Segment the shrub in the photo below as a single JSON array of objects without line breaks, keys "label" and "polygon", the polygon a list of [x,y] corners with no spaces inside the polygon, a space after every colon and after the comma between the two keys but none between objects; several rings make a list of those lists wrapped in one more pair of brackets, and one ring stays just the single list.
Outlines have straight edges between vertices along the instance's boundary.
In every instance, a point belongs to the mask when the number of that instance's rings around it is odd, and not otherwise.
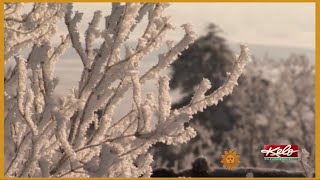
[{"label": "shrub", "polygon": [[[167,40],[168,51],[158,55],[159,62],[144,73],[139,72],[139,64],[143,62],[143,58],[159,47],[165,40],[166,33],[174,29],[164,11],[168,4],[162,3],[113,3],[111,14],[105,18],[105,28],[100,30],[99,25],[102,18],[101,11],[96,11],[85,33],[85,43],[80,43],[80,33],[78,29],[83,13],[73,11],[73,4],[43,3],[35,3],[29,12],[24,13],[22,3],[5,3],[5,59],[7,70],[5,77],[5,149],[5,175],[19,177],[149,177],[152,171],[151,166],[153,158],[147,150],[157,142],[175,145],[185,143],[196,135],[195,129],[184,125],[196,112],[202,111],[209,106],[216,105],[225,96],[231,93],[250,56],[248,48],[244,45],[241,46],[241,54],[234,62],[233,68],[224,84],[214,92],[204,95],[211,85],[209,79],[203,79],[195,92],[192,102],[181,108],[171,111],[171,99],[169,95],[169,78],[158,74],[175,61],[179,53],[188,47],[196,38],[196,34],[193,30],[191,25],[186,24],[181,27],[186,31],[184,36],[177,44]],[[56,62],[70,45],[80,57],[83,67],[78,87],[56,101],[53,93],[58,81],[54,74]],[[119,119],[114,119],[114,113],[125,94],[132,92],[132,100],[133,106],[126,115]],[[148,18],[148,23],[142,35],[136,40],[137,44],[133,49],[125,45],[131,33],[144,17]],[[57,47],[50,44],[58,23],[64,21],[69,33],[61,37],[61,41]],[[141,93],[144,83],[151,79],[157,79],[159,84],[158,98],[151,92],[144,97]],[[104,41],[96,48],[94,47],[100,37]],[[14,58],[16,62],[13,69],[8,67]],[[99,109],[102,113],[100,118],[96,113]],[[89,128],[92,123],[96,124],[94,129]],[[31,51],[26,52],[29,46]]]}]

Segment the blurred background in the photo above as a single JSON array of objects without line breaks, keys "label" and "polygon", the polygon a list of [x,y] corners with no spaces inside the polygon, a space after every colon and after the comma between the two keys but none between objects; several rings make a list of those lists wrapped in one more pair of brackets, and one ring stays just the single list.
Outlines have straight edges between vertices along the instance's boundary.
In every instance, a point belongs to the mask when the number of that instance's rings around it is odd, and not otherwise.
[{"label": "blurred background", "polygon": [[[231,71],[234,54],[239,52],[239,43],[243,42],[248,44],[253,56],[253,61],[249,63],[232,95],[226,97],[224,101],[217,106],[207,108],[204,112],[196,114],[189,125],[195,128],[199,134],[191,142],[177,147],[166,146],[160,143],[150,150],[155,154],[154,168],[164,167],[179,170],[191,168],[193,161],[203,156],[211,167],[221,167],[220,156],[224,150],[233,149],[237,151],[240,157],[240,167],[271,168],[278,168],[286,170],[302,170],[298,161],[265,161],[260,150],[267,144],[298,144],[300,149],[305,148],[310,154],[310,164],[314,167],[314,156],[315,144],[314,140],[315,108],[314,104],[315,42],[315,3],[172,3],[167,12],[177,29],[167,36],[171,39],[177,41],[184,35],[181,25],[185,23],[191,23],[199,35],[199,39],[180,55],[178,59],[166,73],[170,75],[171,79],[170,85],[174,102],[172,109],[179,108],[189,103],[196,86],[204,78],[208,78],[213,86],[209,93],[218,88],[225,80],[227,72]],[[66,91],[76,86],[80,76],[82,68],[81,62],[71,47],[57,64],[56,75],[61,80],[56,90],[56,96],[64,96]],[[85,13],[79,30],[84,32],[95,10],[101,10],[105,16],[110,12],[110,4],[90,3],[75,3],[75,10]],[[164,44],[160,49],[150,55],[141,65],[141,71],[145,71],[157,62],[157,54],[168,50]],[[119,117],[131,109],[130,97],[129,93],[115,115]],[[141,33],[139,29],[145,28],[136,28],[129,40],[128,46],[133,46]],[[156,91],[155,81],[150,81],[143,88],[144,92]],[[66,34],[65,26],[61,23],[57,35]],[[145,26],[147,21],[145,19],[140,26]]]},{"label": "blurred background", "polygon": [[[253,50],[253,61],[249,63],[239,80],[239,84],[232,93],[216,106],[208,108],[204,111],[195,115],[189,125],[195,128],[197,132],[197,137],[187,144],[177,147],[158,144],[153,150],[156,156],[155,167],[169,167],[179,171],[183,169],[190,169],[193,161],[200,157],[204,157],[212,167],[221,167],[221,155],[225,150],[232,149],[236,150],[240,157],[240,167],[269,168],[289,170],[302,170],[298,161],[265,161],[261,152],[263,145],[272,144],[298,144],[300,150],[304,148],[311,153],[311,163],[313,168],[315,144],[314,134],[315,116],[314,74],[315,70],[314,59],[310,59],[304,54],[290,53],[287,58],[277,58],[267,53],[262,57],[256,56]],[[209,79],[213,85],[208,94],[220,87],[226,79],[226,73],[231,71],[234,59],[231,46],[226,43],[225,39],[219,36],[219,30],[216,25],[210,23],[207,35],[200,37],[188,50],[184,51],[177,61],[173,65],[171,76],[170,87],[174,90],[178,90],[182,97],[175,102],[171,109],[180,108],[188,104],[191,100],[194,90],[204,77]]]}]

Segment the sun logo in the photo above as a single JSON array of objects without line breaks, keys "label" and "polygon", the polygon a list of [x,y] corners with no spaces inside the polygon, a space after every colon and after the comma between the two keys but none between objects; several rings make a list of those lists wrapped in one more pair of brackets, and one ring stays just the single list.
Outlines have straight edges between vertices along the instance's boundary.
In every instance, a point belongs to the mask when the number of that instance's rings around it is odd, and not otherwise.
[{"label": "sun logo", "polygon": [[225,154],[221,155],[221,161],[220,161],[223,165],[224,168],[231,170],[237,167],[239,164],[240,163],[239,156],[235,150],[231,150],[231,149],[228,151],[224,151],[224,153]]}]

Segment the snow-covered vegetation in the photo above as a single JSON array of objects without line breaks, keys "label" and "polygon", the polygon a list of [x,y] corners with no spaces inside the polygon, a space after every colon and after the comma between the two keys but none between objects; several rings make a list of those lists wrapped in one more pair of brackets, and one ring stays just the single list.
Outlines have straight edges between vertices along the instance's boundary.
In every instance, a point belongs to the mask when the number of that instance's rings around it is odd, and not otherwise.
[{"label": "snow-covered vegetation", "polygon": [[[95,13],[85,32],[85,42],[81,42],[79,27],[83,14],[73,10],[73,4],[45,3],[34,3],[32,8],[26,12],[22,3],[5,3],[5,65],[7,69],[5,77],[5,176],[12,177],[149,177],[152,172],[151,164],[154,158],[149,152],[149,148],[159,141],[169,145],[176,145],[188,142],[192,138],[196,136],[196,132],[192,127],[184,125],[197,113],[210,106],[216,105],[226,96],[231,94],[250,57],[249,50],[245,45],[241,45],[241,53],[233,59],[233,68],[226,75],[227,79],[218,89],[210,93],[206,93],[211,86],[209,79],[203,79],[195,91],[192,101],[182,108],[171,110],[171,98],[169,94],[169,77],[158,75],[172,64],[180,53],[187,48],[197,37],[191,25],[186,24],[181,27],[185,32],[183,38],[176,43],[166,39],[167,32],[174,30],[175,26],[169,22],[170,18],[165,15],[164,11],[168,4],[164,3],[113,3],[111,13],[104,19],[100,10]],[[81,75],[78,86],[70,91],[66,88],[64,97],[56,99],[53,94],[56,86],[59,82],[55,74],[55,64],[69,47],[74,49],[83,65]],[[145,72],[139,72],[139,65],[144,62],[144,57],[166,43],[169,51],[159,54],[157,64]],[[143,18],[147,18],[148,22],[143,34],[136,39],[136,47],[130,47],[125,44],[132,32]],[[120,108],[120,103],[126,93],[132,93],[132,108],[127,110],[127,114],[120,118],[114,118],[115,110]],[[68,34],[61,34],[61,42],[57,45],[52,45],[53,38],[56,32],[58,22],[63,22],[68,30]],[[158,92],[149,92],[146,96],[141,93],[145,83],[153,79],[158,80]],[[104,23],[103,29],[98,25]]]}]

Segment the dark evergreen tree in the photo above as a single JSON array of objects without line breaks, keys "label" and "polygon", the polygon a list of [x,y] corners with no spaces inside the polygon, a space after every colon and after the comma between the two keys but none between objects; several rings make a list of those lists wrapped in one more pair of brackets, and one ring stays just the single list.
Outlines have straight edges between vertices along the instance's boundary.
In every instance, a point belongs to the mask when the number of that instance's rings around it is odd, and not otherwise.
[{"label": "dark evergreen tree", "polygon": [[[204,77],[211,81],[212,87],[207,93],[207,94],[211,93],[224,83],[227,76],[227,72],[231,71],[234,57],[232,52],[226,42],[224,38],[218,34],[222,31],[214,24],[210,24],[208,27],[208,34],[201,37],[179,56],[179,60],[175,61],[172,65],[172,78],[170,82],[170,88],[173,90],[179,88],[185,96],[178,102],[173,105],[172,109],[180,108],[186,105],[190,102],[196,86],[201,82]],[[230,114],[223,104],[219,104],[219,106],[211,107],[202,112],[198,113],[194,118],[200,120],[205,127],[212,128],[212,126],[221,129],[231,129],[232,118],[227,116]],[[213,117],[221,117],[214,121],[207,121]]]},{"label": "dark evergreen tree", "polygon": [[[201,82],[204,77],[211,81],[212,87],[207,93],[207,94],[211,93],[224,83],[227,77],[227,72],[230,72],[232,68],[234,56],[225,39],[219,35],[221,31],[215,24],[210,24],[208,27],[208,31],[207,35],[201,37],[192,44],[188,49],[184,51],[172,65],[172,77],[170,83],[171,90],[178,89],[185,95],[182,100],[173,104],[172,109],[177,109],[186,105],[190,102],[196,86]],[[195,119],[204,127],[207,129],[215,129],[215,133],[207,140],[219,143],[221,136],[225,130],[230,130],[234,121],[228,108],[224,102],[218,104],[218,106],[210,107],[195,115],[191,121],[191,126],[194,126]],[[202,141],[198,135],[197,137],[191,140],[188,144],[181,146],[178,154],[174,153],[176,152],[175,147],[165,146],[162,144],[158,144],[154,149],[155,157],[161,157],[161,159],[168,162],[168,167],[173,166],[174,161],[182,158],[186,154],[192,153],[199,157],[201,154],[197,148],[190,148],[196,143],[200,143],[197,141]],[[204,143],[205,147],[210,145]]]},{"label": "dark evergreen tree", "polygon": [[226,72],[231,70],[233,62],[233,55],[224,38],[219,35],[220,30],[215,24],[210,24],[208,28],[208,34],[201,37],[197,40],[186,50],[182,52],[177,61],[172,64],[173,71],[172,78],[170,82],[170,88],[172,89],[181,88],[183,93],[191,94],[195,86],[201,82],[203,78],[207,78],[211,81],[212,85],[212,89],[208,93],[218,88],[224,81],[226,77]]}]

